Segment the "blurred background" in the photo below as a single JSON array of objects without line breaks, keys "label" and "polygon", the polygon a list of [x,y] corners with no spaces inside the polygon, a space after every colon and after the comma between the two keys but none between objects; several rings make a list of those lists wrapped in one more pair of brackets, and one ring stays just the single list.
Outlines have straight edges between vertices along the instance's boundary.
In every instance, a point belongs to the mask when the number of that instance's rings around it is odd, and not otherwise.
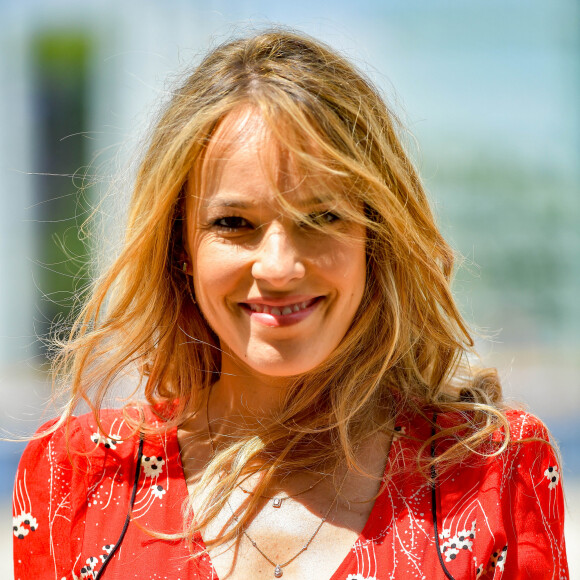
[{"label": "blurred background", "polygon": [[[484,3],[459,0],[348,0],[275,2],[259,0],[122,0],[0,0],[0,426],[4,434],[28,434],[54,410],[42,411],[51,391],[45,371],[47,347],[39,338],[70,311],[72,293],[86,283],[97,257],[107,259],[117,240],[138,147],[171,88],[206,50],[235,34],[279,23],[295,27],[330,43],[354,61],[381,89],[417,140],[414,154],[444,232],[464,259],[454,289],[465,316],[479,335],[478,344],[486,363],[499,368],[509,400],[523,404],[545,421],[561,445],[569,509],[567,529],[572,578],[580,578],[580,563],[573,550],[580,541],[580,296],[580,3],[576,0],[488,0]],[[10,496],[13,477],[23,445],[0,441],[0,578],[11,578]],[[108,244],[98,244],[81,227],[91,208],[100,202],[99,223]]]}]

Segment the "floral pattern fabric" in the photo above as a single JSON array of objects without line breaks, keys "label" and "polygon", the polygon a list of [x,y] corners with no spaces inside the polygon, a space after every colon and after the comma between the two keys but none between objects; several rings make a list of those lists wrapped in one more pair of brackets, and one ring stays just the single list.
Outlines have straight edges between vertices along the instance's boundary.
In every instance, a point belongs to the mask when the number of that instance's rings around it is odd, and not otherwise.
[{"label": "floral pattern fabric", "polygon": [[[564,506],[558,465],[542,422],[529,414],[511,410],[508,415],[513,443],[501,455],[490,458],[474,457],[437,478],[435,501],[437,533],[433,516],[432,485],[413,470],[421,441],[430,435],[430,425],[419,417],[398,421],[398,435],[391,446],[384,491],[377,499],[363,531],[330,580],[454,579],[507,580],[523,578],[568,579],[563,529]],[[192,560],[186,541],[160,539],[146,532],[150,530],[174,535],[182,530],[182,509],[187,493],[175,428],[145,440],[131,520],[118,550],[114,550],[126,520],[135,478],[139,439],[132,434],[120,411],[104,411],[100,419],[108,435],[101,435],[91,415],[74,418],[51,435],[32,441],[24,452],[15,481],[13,530],[15,578],[19,580],[43,579],[72,580],[101,578],[99,571],[110,556],[103,578],[143,579],[218,579],[208,554]],[[201,536],[195,538],[195,549],[204,548]],[[148,419],[162,427],[150,409]],[[453,421],[444,415],[438,422]]]}]

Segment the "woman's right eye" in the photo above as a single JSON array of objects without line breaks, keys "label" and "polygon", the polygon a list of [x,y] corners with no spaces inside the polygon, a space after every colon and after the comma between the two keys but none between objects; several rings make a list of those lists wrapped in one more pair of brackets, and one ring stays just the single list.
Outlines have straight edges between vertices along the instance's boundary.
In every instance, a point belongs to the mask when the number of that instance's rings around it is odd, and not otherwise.
[{"label": "woman's right eye", "polygon": [[233,232],[250,227],[249,222],[245,219],[241,217],[237,216],[226,216],[214,220],[212,223],[213,226],[221,230]]}]

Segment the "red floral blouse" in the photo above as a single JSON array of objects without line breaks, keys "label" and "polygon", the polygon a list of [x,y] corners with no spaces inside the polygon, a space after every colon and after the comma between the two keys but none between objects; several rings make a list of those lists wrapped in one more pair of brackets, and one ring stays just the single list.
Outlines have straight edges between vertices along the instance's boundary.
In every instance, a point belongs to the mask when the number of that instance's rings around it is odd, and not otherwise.
[{"label": "red floral blouse", "polygon": [[[421,441],[429,436],[431,427],[422,419],[400,421],[396,428],[401,433],[392,444],[388,463],[392,474],[383,493],[377,499],[364,529],[330,580],[445,579],[568,579],[563,528],[564,507],[559,468],[543,425],[536,417],[515,410],[508,413],[514,444],[496,458],[475,458],[438,477],[436,488],[412,470]],[[49,436],[31,442],[25,450],[16,477],[13,506],[14,562],[16,580],[49,579],[57,580],[114,578],[163,579],[218,579],[208,555],[193,560],[185,541],[166,541],[147,534],[146,529],[169,533],[182,531],[182,509],[187,492],[175,428],[165,431],[161,436],[144,440],[140,454],[138,437],[126,439],[130,430],[119,411],[103,411],[102,422],[110,437],[102,437],[91,414],[72,419],[68,425],[70,442],[67,452],[65,426]],[[132,519],[126,518],[134,492]],[[203,539],[196,537],[197,547],[203,547]]]}]

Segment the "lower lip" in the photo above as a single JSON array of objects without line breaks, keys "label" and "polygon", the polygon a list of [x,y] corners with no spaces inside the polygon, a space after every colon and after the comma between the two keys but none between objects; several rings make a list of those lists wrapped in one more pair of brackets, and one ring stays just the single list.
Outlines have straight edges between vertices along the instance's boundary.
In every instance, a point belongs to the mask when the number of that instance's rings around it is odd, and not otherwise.
[{"label": "lower lip", "polygon": [[289,314],[281,315],[275,315],[268,313],[260,313],[252,311],[247,305],[243,304],[242,309],[250,315],[251,320],[269,327],[280,327],[294,325],[311,315],[318,306],[322,299],[323,298],[317,298],[311,305],[304,309],[297,312],[293,312]]}]

